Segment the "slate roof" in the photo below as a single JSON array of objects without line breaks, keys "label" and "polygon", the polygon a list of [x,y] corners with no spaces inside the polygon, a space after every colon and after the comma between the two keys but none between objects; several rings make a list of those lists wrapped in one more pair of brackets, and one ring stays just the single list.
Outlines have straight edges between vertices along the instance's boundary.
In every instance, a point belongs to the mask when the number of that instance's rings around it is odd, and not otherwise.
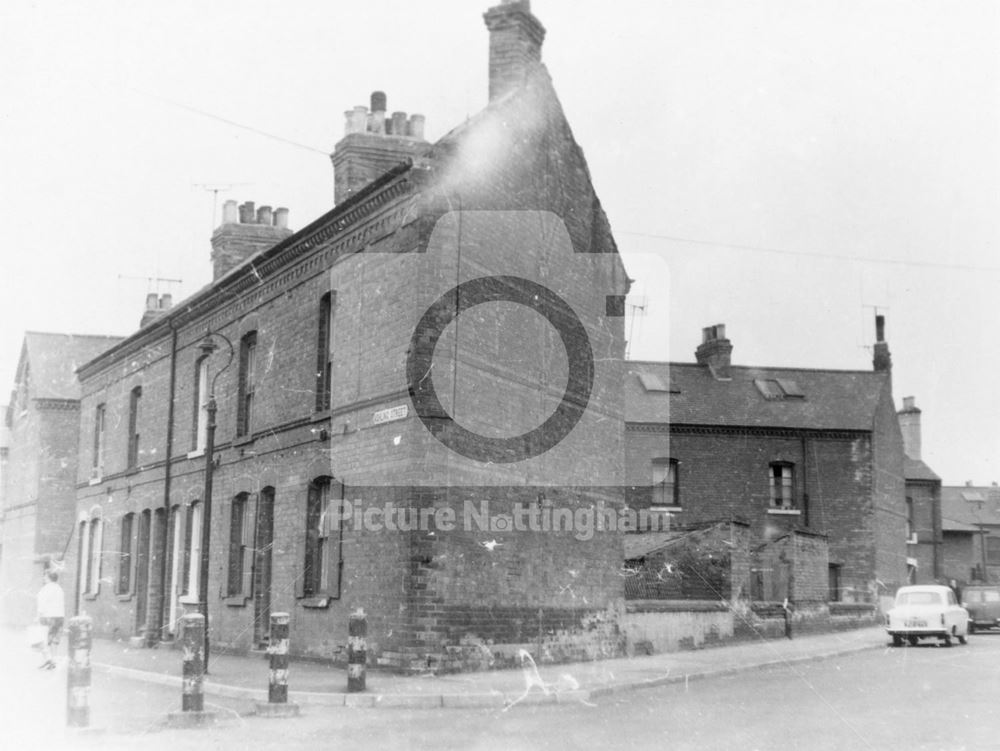
[{"label": "slate roof", "polygon": [[17,380],[20,381],[25,367],[29,367],[29,399],[79,399],[79,383],[75,372],[77,368],[121,341],[122,337],[49,333],[29,331],[25,333],[21,356],[17,371]]},{"label": "slate roof", "polygon": [[904,456],[904,476],[906,480],[940,481],[941,478],[928,466],[921,460],[912,459],[908,456]]},{"label": "slate roof", "polygon": [[[706,366],[690,363],[631,361],[627,365],[625,392],[626,422],[846,430],[872,431],[878,404],[889,377],[886,372],[732,366],[730,380],[716,380]],[[766,398],[768,381],[778,394],[778,381],[784,382],[788,391],[800,390],[802,398]],[[639,374],[653,375],[668,386],[668,391],[649,391],[641,383]]]},{"label": "slate roof", "polygon": [[978,531],[978,524],[1000,525],[1000,486],[943,486],[941,492],[942,526],[945,531]]}]

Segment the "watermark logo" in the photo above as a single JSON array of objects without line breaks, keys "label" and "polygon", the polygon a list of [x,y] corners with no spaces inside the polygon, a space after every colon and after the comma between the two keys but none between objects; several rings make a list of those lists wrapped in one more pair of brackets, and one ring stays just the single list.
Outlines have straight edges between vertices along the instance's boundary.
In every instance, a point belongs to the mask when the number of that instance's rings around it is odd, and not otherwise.
[{"label": "watermark logo", "polygon": [[637,509],[609,505],[600,500],[589,506],[566,506],[547,503],[499,503],[486,500],[466,500],[459,506],[431,507],[391,503],[375,504],[355,499],[343,501],[336,510],[331,511],[341,528],[370,532],[450,532],[460,529],[465,532],[500,536],[511,533],[557,533],[570,534],[579,541],[591,540],[601,532],[618,533],[638,530],[649,531],[666,531],[670,529],[670,515],[648,509]]}]

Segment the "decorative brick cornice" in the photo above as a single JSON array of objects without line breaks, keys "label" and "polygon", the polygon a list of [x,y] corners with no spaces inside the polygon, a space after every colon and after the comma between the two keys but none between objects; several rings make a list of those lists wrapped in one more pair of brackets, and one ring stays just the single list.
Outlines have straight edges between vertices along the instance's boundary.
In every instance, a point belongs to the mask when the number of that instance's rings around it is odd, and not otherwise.
[{"label": "decorative brick cornice", "polygon": [[806,428],[786,428],[755,426],[730,426],[657,423],[636,423],[628,422],[625,431],[632,433],[668,433],[672,435],[722,435],[790,438],[810,438],[844,440],[853,440],[857,438],[871,436],[873,432],[862,430],[841,430]]}]

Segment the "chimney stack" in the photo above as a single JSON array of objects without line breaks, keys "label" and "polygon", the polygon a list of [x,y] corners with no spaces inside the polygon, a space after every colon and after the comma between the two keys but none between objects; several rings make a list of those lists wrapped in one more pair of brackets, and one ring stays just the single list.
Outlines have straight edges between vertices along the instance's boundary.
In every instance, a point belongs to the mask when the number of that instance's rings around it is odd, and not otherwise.
[{"label": "chimney stack", "polygon": [[730,375],[732,344],[725,336],[725,324],[718,324],[703,329],[703,341],[696,350],[695,356],[698,364],[708,366],[714,378],[718,380],[730,380]]},{"label": "chimney stack", "polygon": [[407,117],[406,112],[396,111],[387,117],[387,98],[385,92],[375,91],[370,96],[370,110],[362,105],[345,112],[345,136],[335,146],[331,159],[334,168],[335,204],[340,204],[391,169],[422,154],[428,146],[424,138],[424,116],[417,114]]},{"label": "chimney stack", "polygon": [[152,292],[146,295],[146,308],[141,318],[140,324],[140,328],[144,327],[166,314],[172,307],[172,296],[169,292],[162,295]]},{"label": "chimney stack", "polygon": [[903,398],[903,408],[897,413],[904,444],[904,452],[910,459],[921,460],[921,410],[915,406],[915,397],[909,396]]},{"label": "chimney stack", "polygon": [[876,315],[876,341],[874,346],[873,365],[875,371],[891,371],[892,363],[888,345],[885,339],[885,317],[882,315]]},{"label": "chimney stack", "polygon": [[541,65],[541,50],[546,30],[530,10],[530,0],[505,0],[501,4],[489,9],[484,15],[484,20],[490,35],[489,46],[489,100],[493,101],[524,84],[530,73]]},{"label": "chimney stack", "polygon": [[272,247],[293,233],[287,226],[288,208],[279,208],[272,211],[272,206],[265,205],[255,210],[255,202],[249,201],[238,206],[235,200],[227,200],[223,208],[223,222],[211,236],[213,273],[213,282],[221,278],[253,256]]}]

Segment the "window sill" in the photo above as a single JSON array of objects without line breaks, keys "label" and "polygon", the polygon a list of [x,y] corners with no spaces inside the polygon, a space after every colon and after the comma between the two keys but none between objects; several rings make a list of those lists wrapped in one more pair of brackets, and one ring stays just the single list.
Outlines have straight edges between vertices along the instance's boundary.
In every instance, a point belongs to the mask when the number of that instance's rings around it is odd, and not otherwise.
[{"label": "window sill", "polygon": [[121,602],[131,601],[134,597],[134,593],[121,593],[117,594],[117,600]]},{"label": "window sill", "polygon": [[316,412],[312,415],[310,419],[310,423],[314,423],[326,421],[330,420],[332,416],[331,410],[323,410],[325,411]]},{"label": "window sill", "polygon": [[228,607],[245,607],[250,598],[242,594],[237,595],[231,595],[223,598],[223,603]]},{"label": "window sill", "polygon": [[242,446],[252,443],[254,441],[254,437],[251,433],[246,435],[238,436],[233,439],[231,444],[233,447]]},{"label": "window sill", "polygon": [[779,515],[793,515],[797,516],[802,514],[801,509],[789,509],[773,508],[769,508],[767,511],[768,514]]},{"label": "window sill", "polygon": [[125,476],[129,476],[138,474],[141,468],[137,466],[130,466],[124,472]]},{"label": "window sill", "polygon": [[652,506],[648,508],[648,512],[661,513],[675,513],[683,511],[683,506]]},{"label": "window sill", "polygon": [[301,607],[312,609],[323,609],[328,608],[331,603],[335,598],[328,595],[320,595],[318,596],[311,596],[305,597],[300,600]]},{"label": "window sill", "polygon": [[88,482],[88,486],[93,486],[101,484],[103,480],[103,476],[99,476],[95,477],[91,477]]},{"label": "window sill", "polygon": [[187,606],[196,606],[200,604],[200,599],[195,595],[181,595],[178,599],[179,604]]},{"label": "window sill", "polygon": [[84,599],[90,601],[96,601],[99,596],[99,592],[86,592],[82,595]]},{"label": "window sill", "polygon": [[186,454],[186,459],[193,459],[203,457],[206,451],[202,448],[203,449],[196,449],[191,451]]}]

